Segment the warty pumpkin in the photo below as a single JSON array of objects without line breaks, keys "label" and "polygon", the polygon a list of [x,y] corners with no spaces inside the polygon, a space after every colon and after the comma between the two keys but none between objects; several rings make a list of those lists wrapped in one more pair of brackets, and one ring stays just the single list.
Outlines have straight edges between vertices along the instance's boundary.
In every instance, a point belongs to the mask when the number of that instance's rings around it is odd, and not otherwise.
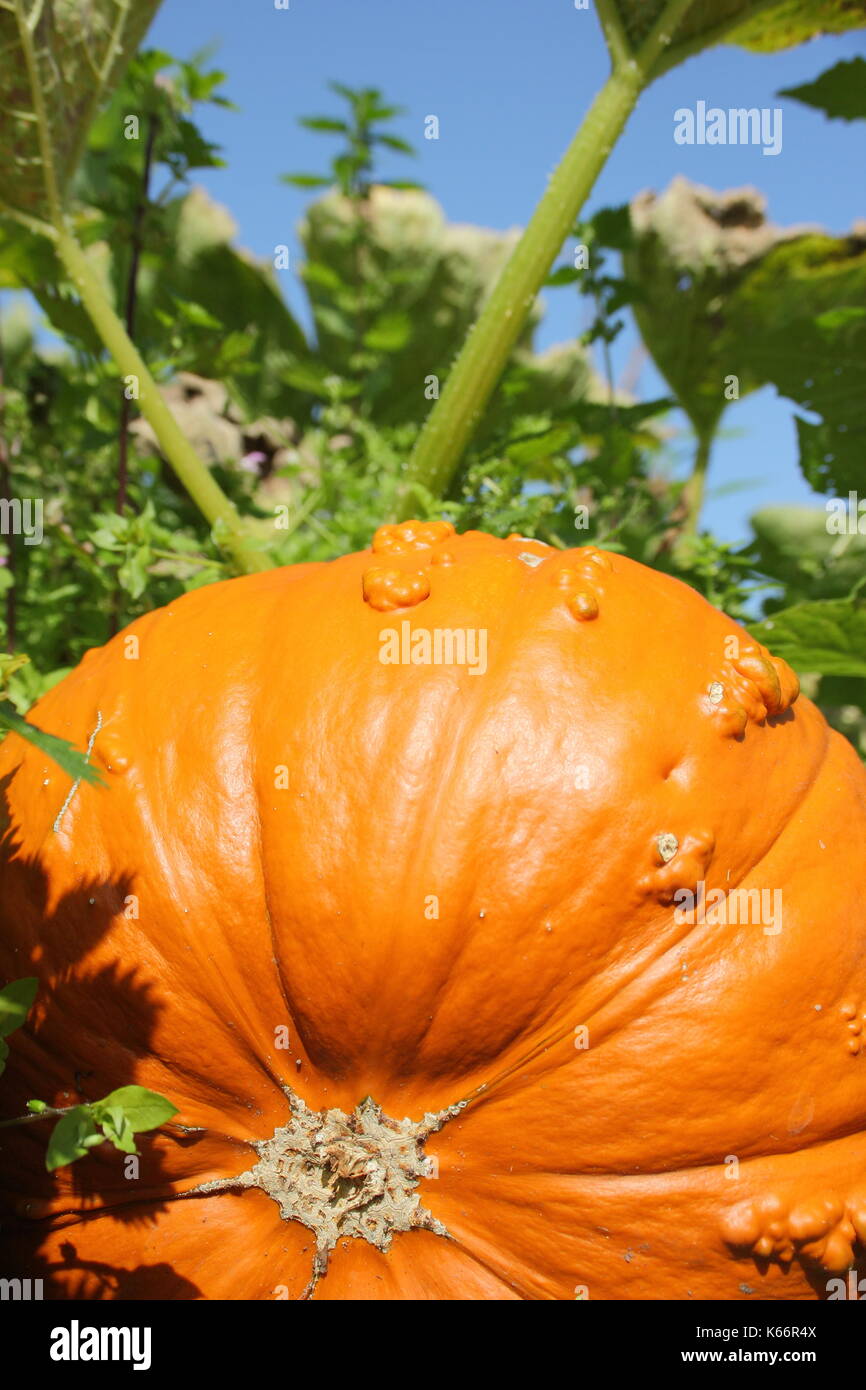
[{"label": "warty pumpkin", "polygon": [[866,1216],[866,775],[851,748],[801,696],[791,671],[683,583],[591,546],[562,553],[537,542],[414,522],[380,528],[370,551],[215,584],[145,616],[86,659],[33,710],[32,721],[91,750],[109,786],[74,788],[38,750],[10,736],[0,750],[7,814],[1,874],[0,978],[37,974],[42,986],[30,1025],[15,1037],[3,1091],[4,1113],[17,1114],[32,1094],[67,1105],[134,1080],[173,1099],[179,1121],[143,1138],[137,1175],[107,1146],[49,1180],[40,1125],[0,1133],[7,1271],[44,1277],[49,1297],[260,1299],[816,1299],[851,1265],[863,1272]]}]

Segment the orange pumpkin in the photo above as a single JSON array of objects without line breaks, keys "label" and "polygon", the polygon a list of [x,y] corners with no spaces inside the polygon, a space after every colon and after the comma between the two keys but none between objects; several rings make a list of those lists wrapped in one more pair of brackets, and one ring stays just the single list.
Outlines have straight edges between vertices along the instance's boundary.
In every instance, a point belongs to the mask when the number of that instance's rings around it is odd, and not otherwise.
[{"label": "orange pumpkin", "polygon": [[591,546],[565,553],[519,537],[457,536],[446,522],[381,527],[370,551],[213,585],[145,616],[84,662],[36,706],[33,722],[91,749],[109,787],[75,789],[37,749],[9,736],[0,753],[8,816],[1,873],[0,979],[38,974],[42,987],[30,1025],[15,1037],[1,1096],[8,1115],[34,1094],[66,1105],[135,1080],[175,1101],[178,1121],[142,1138],[138,1171],[107,1145],[50,1180],[44,1172],[45,1125],[0,1131],[8,1272],[44,1276],[50,1297],[414,1299],[806,1299],[827,1296],[828,1280],[865,1261],[866,1195],[866,775],[850,747],[798,693],[793,673],[682,583]]}]

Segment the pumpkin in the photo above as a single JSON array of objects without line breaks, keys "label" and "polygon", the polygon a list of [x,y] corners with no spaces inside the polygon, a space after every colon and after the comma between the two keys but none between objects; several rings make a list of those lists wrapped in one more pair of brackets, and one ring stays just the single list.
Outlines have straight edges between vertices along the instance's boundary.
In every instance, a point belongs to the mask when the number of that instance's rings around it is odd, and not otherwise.
[{"label": "pumpkin", "polygon": [[3,1213],[9,1271],[44,1277],[51,1298],[303,1299],[816,1299],[851,1265],[863,1271],[866,1207],[866,774],[849,746],[798,691],[792,671],[681,582],[590,546],[563,553],[538,542],[416,522],[382,527],[366,552],[218,583],[147,614],[86,659],[33,710],[34,723],[90,749],[108,787],[74,786],[35,748],[10,735],[0,750],[5,801],[0,979],[36,974],[42,985],[29,1025],[15,1036],[2,1094],[7,1116],[36,1094],[66,1106],[134,1081],[171,1098],[177,1119],[141,1139],[137,1163],[106,1146],[49,1179],[44,1170],[44,1125],[0,1131]]}]

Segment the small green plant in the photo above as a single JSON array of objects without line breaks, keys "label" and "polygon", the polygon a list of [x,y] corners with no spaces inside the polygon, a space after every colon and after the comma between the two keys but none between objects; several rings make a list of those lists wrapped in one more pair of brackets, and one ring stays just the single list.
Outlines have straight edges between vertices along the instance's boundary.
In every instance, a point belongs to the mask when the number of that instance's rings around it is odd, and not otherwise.
[{"label": "small green plant", "polygon": [[[137,1154],[135,1135],[157,1128],[177,1113],[177,1108],[163,1096],[135,1084],[114,1090],[100,1100],[67,1107],[55,1107],[35,1098],[27,1102],[28,1115],[0,1121],[0,1128],[8,1128],[52,1119],[56,1121],[48,1142],[45,1161],[48,1172],[68,1165],[86,1156],[91,1149],[105,1142],[128,1154]],[[5,1068],[10,1048],[4,1039],[23,1025],[36,997],[39,980],[29,977],[12,982],[0,991],[0,1075]]]}]

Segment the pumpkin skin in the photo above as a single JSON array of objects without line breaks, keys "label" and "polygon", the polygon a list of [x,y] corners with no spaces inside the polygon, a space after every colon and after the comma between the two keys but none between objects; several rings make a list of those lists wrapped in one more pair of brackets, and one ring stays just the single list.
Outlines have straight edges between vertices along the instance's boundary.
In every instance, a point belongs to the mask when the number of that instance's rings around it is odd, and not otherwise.
[{"label": "pumpkin skin", "polygon": [[[866,774],[850,747],[798,691],[793,674],[687,586],[621,557],[408,522],[378,531],[371,551],[211,585],[145,616],[84,661],[32,711],[33,723],[87,747],[109,787],[78,786],[61,817],[69,782],[37,749],[10,735],[0,749],[7,815],[0,872],[0,981],[35,973],[42,986],[29,1024],[15,1036],[2,1091],[5,1114],[19,1114],[30,1095],[66,1105],[135,1081],[173,1099],[178,1123],[141,1137],[137,1179],[108,1145],[50,1178],[44,1171],[45,1126],[0,1131],[0,1181],[8,1272],[45,1278],[46,1297],[261,1299],[819,1299],[850,1266],[866,1273]],[[194,1191],[244,1174],[289,1114],[288,1087],[312,1111],[353,1110],[368,1094],[389,1118],[448,1114],[424,1146],[436,1165],[417,1190],[437,1229],[397,1230],[388,1249],[342,1237],[311,1287],[315,1235],[260,1189]],[[383,662],[408,629],[485,632],[485,665]],[[717,903],[734,888],[781,892],[782,909],[759,921],[683,920],[682,895],[702,882]]]}]

